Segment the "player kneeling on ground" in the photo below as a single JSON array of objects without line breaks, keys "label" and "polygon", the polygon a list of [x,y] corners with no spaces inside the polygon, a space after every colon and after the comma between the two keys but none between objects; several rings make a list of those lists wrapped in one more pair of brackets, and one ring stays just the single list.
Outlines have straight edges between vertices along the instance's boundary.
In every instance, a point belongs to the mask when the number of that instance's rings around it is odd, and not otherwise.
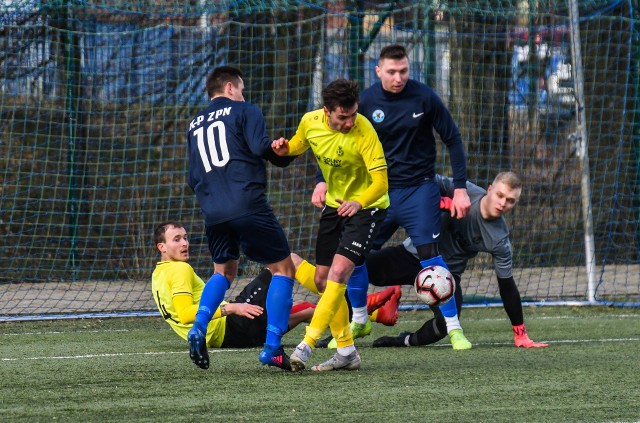
[{"label": "player kneeling on ground", "polygon": [[[503,215],[516,206],[522,191],[522,182],[513,172],[502,172],[497,175],[493,182],[486,191],[473,183],[467,181],[467,191],[471,199],[471,208],[465,217],[461,219],[452,218],[445,210],[442,215],[440,250],[456,282],[455,295],[458,313],[460,315],[462,302],[462,291],[460,287],[461,276],[466,269],[468,261],[480,252],[486,252],[492,256],[504,307],[513,327],[514,343],[517,347],[531,348],[546,347],[547,343],[537,343],[530,339],[525,329],[521,298],[512,273],[512,248],[509,238],[509,228]],[[415,274],[421,267],[410,239],[406,239],[403,244],[372,252],[367,258],[366,263],[370,277],[370,283],[377,286],[386,286],[394,284],[410,285],[414,283]],[[413,346],[430,344],[438,341],[446,336],[446,320],[438,308],[431,307],[435,316],[414,333],[406,332],[394,337],[388,336],[375,339],[373,347]],[[448,203],[446,199],[451,197],[454,188],[451,179],[437,175],[437,179],[443,199],[440,206],[445,209]]]}]

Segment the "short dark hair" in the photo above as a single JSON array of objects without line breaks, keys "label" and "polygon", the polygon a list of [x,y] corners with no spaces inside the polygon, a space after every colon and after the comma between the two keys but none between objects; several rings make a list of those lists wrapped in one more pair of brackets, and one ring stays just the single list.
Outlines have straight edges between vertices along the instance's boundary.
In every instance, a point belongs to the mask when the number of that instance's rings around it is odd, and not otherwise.
[{"label": "short dark hair", "polygon": [[166,242],[165,235],[166,230],[171,227],[178,228],[185,228],[182,224],[176,221],[166,221],[157,225],[154,231],[154,244],[162,243]]},{"label": "short dark hair", "polygon": [[397,44],[391,44],[393,45],[388,45],[382,48],[379,56],[379,60],[385,59],[400,60],[408,57],[408,54],[404,46]]},{"label": "short dark hair", "polygon": [[206,82],[206,90],[210,98],[216,94],[223,93],[226,83],[231,82],[236,88],[239,84],[240,80],[243,76],[242,72],[237,68],[230,66],[220,66],[211,71],[207,77]]},{"label": "short dark hair", "polygon": [[337,79],[328,84],[322,91],[322,95],[324,106],[330,111],[332,111],[339,107],[346,109],[353,107],[353,105],[359,102],[359,93],[357,81],[344,79]]}]

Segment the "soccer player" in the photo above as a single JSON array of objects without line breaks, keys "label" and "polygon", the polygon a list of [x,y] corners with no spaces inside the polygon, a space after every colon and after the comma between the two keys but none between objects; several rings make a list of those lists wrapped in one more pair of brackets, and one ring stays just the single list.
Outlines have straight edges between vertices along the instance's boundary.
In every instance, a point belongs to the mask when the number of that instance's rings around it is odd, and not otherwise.
[{"label": "soccer player", "polygon": [[[384,219],[389,204],[386,160],[378,136],[369,121],[358,113],[358,87],[355,81],[339,79],[328,84],[322,91],[323,108],[304,114],[295,135],[289,140],[282,138],[274,141],[273,148],[278,155],[299,155],[311,147],[327,184],[326,205],[321,214],[316,243],[316,255],[317,267],[313,276],[318,287],[324,287],[324,292],[319,301],[303,341],[297,346],[291,357],[292,370],[299,371],[305,369],[312,350],[326,328],[330,326],[338,348],[336,354],[329,360],[313,367],[313,371],[327,371],[340,369],[355,370],[360,369],[361,359],[354,345],[349,322],[349,312],[345,296],[346,286],[350,276],[364,270],[364,261],[379,227]],[[302,275],[299,280],[309,278]]]},{"label": "soccer player", "polygon": [[234,67],[223,66],[215,69],[207,76],[206,89],[211,100],[208,106],[191,121],[188,131],[189,167],[188,184],[195,193],[204,217],[206,234],[215,272],[205,285],[192,329],[188,333],[190,356],[193,362],[201,368],[207,368],[209,361],[206,345],[206,328],[223,300],[226,291],[237,275],[240,247],[248,258],[268,267],[273,274],[266,301],[268,323],[264,347],[259,356],[260,363],[290,370],[289,359],[282,349],[281,338],[287,329],[292,302],[293,279],[295,271],[286,237],[266,198],[266,159],[277,165],[285,165],[289,162],[275,155],[271,147],[272,140],[267,137],[264,117],[257,107],[244,101],[244,83],[241,72]]},{"label": "soccer player", "polygon": [[[192,328],[201,295],[205,285],[188,263],[189,257],[189,243],[186,230],[180,222],[168,221],[158,225],[154,232],[154,240],[160,253],[160,260],[153,271],[151,288],[155,302],[163,318],[180,337],[187,340],[188,331]],[[248,284],[232,303],[223,301],[214,314],[206,330],[206,346],[214,348],[246,348],[262,346],[266,340],[267,316],[264,312],[268,290],[273,276],[269,269],[265,269]],[[300,302],[293,305],[288,323],[288,331],[303,321],[307,322],[311,319],[315,305],[308,302]]]},{"label": "soccer player", "polygon": [[[381,141],[388,164],[388,172],[390,205],[387,216],[373,245],[373,250],[379,249],[401,225],[405,229],[415,245],[422,267],[437,265],[447,267],[438,250],[440,231],[439,190],[435,178],[436,144],[434,130],[448,149],[453,175],[454,192],[451,208],[452,216],[459,219],[465,216],[470,206],[470,202],[465,185],[467,178],[465,153],[460,133],[450,113],[435,92],[423,83],[410,79],[408,54],[402,45],[386,45],[380,52],[376,73],[380,80],[362,92],[359,112],[370,120]],[[365,307],[369,281],[365,266],[362,271],[354,272],[348,285],[348,293],[353,309],[352,331],[355,339],[367,335],[372,331]],[[457,317],[455,299],[440,307],[446,321],[453,348],[457,350],[470,349],[471,345],[464,335]]]},{"label": "soccer player", "polygon": [[[516,347],[535,348],[548,346],[548,344],[535,342],[529,338],[524,323],[521,298],[512,273],[512,248],[509,238],[509,230],[504,215],[516,205],[521,195],[522,185],[517,175],[511,172],[503,172],[498,174],[486,191],[480,187],[470,182],[465,183],[471,199],[471,207],[463,219],[456,219],[447,211],[442,213],[442,221],[440,239],[441,252],[456,282],[455,295],[458,315],[460,313],[463,299],[460,285],[461,277],[467,266],[468,261],[482,251],[492,255],[503,305],[512,325]],[[416,249],[409,237],[403,244],[371,252],[367,259],[366,264],[370,277],[370,283],[377,286],[385,286],[394,284],[413,285],[416,274],[421,268]],[[372,345],[376,347],[413,346],[431,344],[445,337],[446,333],[446,322],[440,310],[432,307],[435,317],[426,322],[420,329],[413,333],[404,333],[398,336],[386,336],[376,339]],[[443,199],[449,198],[454,194],[455,186],[454,180],[436,175]]]}]

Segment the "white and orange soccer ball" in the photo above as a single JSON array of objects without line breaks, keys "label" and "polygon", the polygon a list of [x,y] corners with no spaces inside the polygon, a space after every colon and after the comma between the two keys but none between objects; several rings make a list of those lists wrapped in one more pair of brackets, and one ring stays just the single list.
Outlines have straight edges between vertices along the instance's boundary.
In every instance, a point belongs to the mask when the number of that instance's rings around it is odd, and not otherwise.
[{"label": "white and orange soccer ball", "polygon": [[455,282],[453,277],[449,270],[444,267],[435,265],[424,268],[416,275],[414,286],[417,296],[424,302],[430,306],[439,306],[449,301],[455,293]]}]

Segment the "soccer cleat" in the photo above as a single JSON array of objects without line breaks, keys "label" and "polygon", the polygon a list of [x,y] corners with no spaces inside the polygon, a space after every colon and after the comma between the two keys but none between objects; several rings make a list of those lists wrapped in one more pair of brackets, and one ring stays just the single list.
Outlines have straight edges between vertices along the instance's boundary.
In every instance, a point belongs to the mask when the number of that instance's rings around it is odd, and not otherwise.
[{"label": "soccer cleat", "polygon": [[337,347],[337,340],[336,342],[335,338],[332,338],[330,342],[327,344],[327,348],[330,349],[336,349]]},{"label": "soccer cleat", "polygon": [[290,357],[290,362],[291,370],[295,372],[301,371],[305,369],[306,365],[311,354],[311,348],[305,342],[301,342],[296,348]]},{"label": "soccer cleat", "polygon": [[339,370],[356,370],[360,369],[361,365],[361,359],[359,354],[357,351],[353,351],[352,353],[347,356],[340,355],[339,353],[335,353],[330,359],[320,364],[313,366],[312,370],[317,372]]},{"label": "soccer cleat", "polygon": [[335,344],[334,337],[333,339],[332,335],[330,335],[323,339],[320,339],[316,344],[315,348],[328,348],[328,345],[331,344]]},{"label": "soccer cleat", "polygon": [[273,351],[268,347],[266,345],[259,355],[259,360],[262,364],[279,368],[285,370],[290,371],[292,370],[289,357],[287,355],[284,351],[282,347],[277,348],[277,349]]},{"label": "soccer cleat", "polygon": [[371,314],[371,313],[385,304],[396,292],[396,288],[400,289],[400,286],[391,286],[379,292],[374,293],[367,295],[367,314]]},{"label": "soccer cleat", "polygon": [[384,336],[376,339],[373,343],[372,347],[376,348],[385,347],[406,347],[405,339],[412,334],[409,332],[403,332],[397,336]]},{"label": "soccer cleat", "polygon": [[468,341],[463,332],[462,329],[455,329],[449,332],[450,341],[454,350],[468,350],[472,348],[472,344]]},{"label": "soccer cleat", "polygon": [[201,329],[199,324],[194,324],[188,333],[189,353],[192,362],[202,369],[208,369],[209,365],[209,359],[205,335]]},{"label": "soccer cleat", "polygon": [[360,338],[367,336],[371,333],[372,327],[371,322],[367,317],[367,322],[363,324],[357,323],[352,320],[351,325],[352,336],[354,340]]},{"label": "soccer cleat", "polygon": [[514,338],[514,342],[516,347],[531,348],[539,348],[546,347],[550,344],[545,343],[541,343],[535,342],[529,338],[527,334],[526,333],[522,336],[515,336]]},{"label": "soccer cleat", "polygon": [[393,326],[396,324],[398,317],[398,313],[399,301],[402,294],[399,285],[391,297],[382,307],[378,308],[378,312],[376,318],[376,322],[382,324],[386,326]]}]

